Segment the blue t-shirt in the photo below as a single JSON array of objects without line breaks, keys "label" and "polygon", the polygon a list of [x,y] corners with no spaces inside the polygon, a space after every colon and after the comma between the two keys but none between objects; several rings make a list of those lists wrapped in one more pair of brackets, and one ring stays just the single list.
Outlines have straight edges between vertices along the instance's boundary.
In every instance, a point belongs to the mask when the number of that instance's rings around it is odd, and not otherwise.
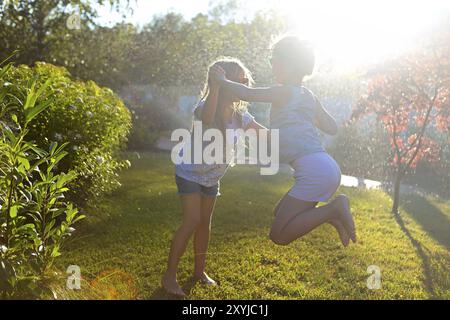
[{"label": "blue t-shirt", "polygon": [[317,99],[314,94],[303,86],[292,86],[292,97],[288,103],[284,106],[272,107],[270,114],[271,129],[279,129],[279,142],[280,162],[289,163],[304,156],[312,153],[325,151],[322,144],[318,131],[314,124],[315,115],[316,111]]},{"label": "blue t-shirt", "polygon": [[[203,163],[199,164],[182,162],[182,163],[175,166],[175,172],[178,176],[190,181],[198,183],[204,186],[209,187],[216,185],[226,172],[230,164],[229,163],[217,164],[209,164]],[[225,129],[247,129],[248,125],[255,119],[248,111],[244,112],[235,112],[232,117],[231,122],[226,125]],[[199,120],[201,119],[201,115],[204,105],[204,101],[201,101],[198,106],[194,110],[194,119]],[[194,135],[191,133],[191,146],[194,145],[193,141]],[[204,149],[204,147],[211,142],[202,143]],[[180,152],[180,157],[182,156],[184,148]],[[207,129],[202,123],[203,130]],[[234,139],[234,144],[236,144],[238,140]],[[191,152],[194,152],[193,147]]]}]

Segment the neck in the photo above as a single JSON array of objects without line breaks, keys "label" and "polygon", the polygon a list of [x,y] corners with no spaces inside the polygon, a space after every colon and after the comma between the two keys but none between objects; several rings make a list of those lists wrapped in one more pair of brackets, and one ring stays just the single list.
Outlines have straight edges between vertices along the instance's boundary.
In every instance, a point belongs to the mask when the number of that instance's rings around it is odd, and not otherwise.
[{"label": "neck", "polygon": [[299,77],[297,76],[295,77],[284,79],[281,81],[280,80],[280,84],[285,85],[290,85],[301,86],[303,83],[303,77]]}]

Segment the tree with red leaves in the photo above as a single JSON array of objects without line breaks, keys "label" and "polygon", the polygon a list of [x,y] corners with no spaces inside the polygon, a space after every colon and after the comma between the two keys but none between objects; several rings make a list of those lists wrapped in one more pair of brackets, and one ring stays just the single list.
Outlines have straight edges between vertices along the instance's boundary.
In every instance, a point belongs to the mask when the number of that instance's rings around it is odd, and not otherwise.
[{"label": "tree with red leaves", "polygon": [[387,131],[392,149],[392,162],[396,172],[393,191],[394,198],[392,212],[398,214],[400,191],[400,185],[403,177],[415,167],[419,161],[424,160],[434,163],[439,162],[440,151],[436,138],[439,134],[442,136],[446,135],[447,143],[450,144],[448,133],[450,128],[450,32],[439,33],[439,38],[433,40],[432,45],[404,56],[385,63],[371,73],[368,85],[368,93],[361,98],[353,114],[353,119],[358,119],[366,115],[374,114]]}]

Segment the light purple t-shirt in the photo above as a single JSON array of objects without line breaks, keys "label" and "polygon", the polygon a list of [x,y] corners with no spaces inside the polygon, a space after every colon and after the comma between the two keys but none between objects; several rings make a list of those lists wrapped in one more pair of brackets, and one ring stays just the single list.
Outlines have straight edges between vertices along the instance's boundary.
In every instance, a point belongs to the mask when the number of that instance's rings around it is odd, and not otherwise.
[{"label": "light purple t-shirt", "polygon": [[[207,187],[210,187],[216,185],[226,172],[231,163],[215,164],[209,164],[203,163],[199,164],[189,163],[182,163],[175,166],[176,175],[187,180],[195,182]],[[254,121],[254,117],[247,111],[243,112],[235,112],[232,116],[232,121],[226,125],[225,129],[242,129],[246,130],[249,124]],[[204,105],[204,101],[201,101],[194,110],[194,119],[199,120],[201,119],[201,115]],[[191,134],[192,137],[191,142],[191,147],[193,144],[193,134]],[[184,147],[180,152],[180,157],[182,155]],[[237,141],[235,138],[234,145]],[[203,143],[203,148],[206,146]],[[206,145],[210,143],[211,142],[207,142]],[[205,131],[207,128],[203,128]],[[192,147],[192,152],[194,152]]]},{"label": "light purple t-shirt", "polygon": [[271,109],[270,121],[271,123],[271,129],[279,129],[279,143],[280,161],[284,163],[289,163],[306,155],[318,152],[324,152],[325,150],[323,146],[317,129],[314,122],[316,111],[316,96],[309,90],[302,86],[292,86],[292,98],[286,105]]}]

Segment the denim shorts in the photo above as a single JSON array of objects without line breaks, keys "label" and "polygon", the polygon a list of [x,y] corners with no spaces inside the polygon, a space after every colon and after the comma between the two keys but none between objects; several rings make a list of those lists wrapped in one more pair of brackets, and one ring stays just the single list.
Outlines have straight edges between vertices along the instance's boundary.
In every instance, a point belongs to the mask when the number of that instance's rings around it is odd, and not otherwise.
[{"label": "denim shorts", "polygon": [[188,180],[178,176],[179,175],[175,175],[175,178],[178,189],[178,194],[181,195],[186,195],[196,193],[200,193],[205,196],[212,197],[216,197],[220,195],[219,188],[220,190],[220,184],[219,182],[215,185],[211,187],[207,187],[195,182],[191,181]]}]

